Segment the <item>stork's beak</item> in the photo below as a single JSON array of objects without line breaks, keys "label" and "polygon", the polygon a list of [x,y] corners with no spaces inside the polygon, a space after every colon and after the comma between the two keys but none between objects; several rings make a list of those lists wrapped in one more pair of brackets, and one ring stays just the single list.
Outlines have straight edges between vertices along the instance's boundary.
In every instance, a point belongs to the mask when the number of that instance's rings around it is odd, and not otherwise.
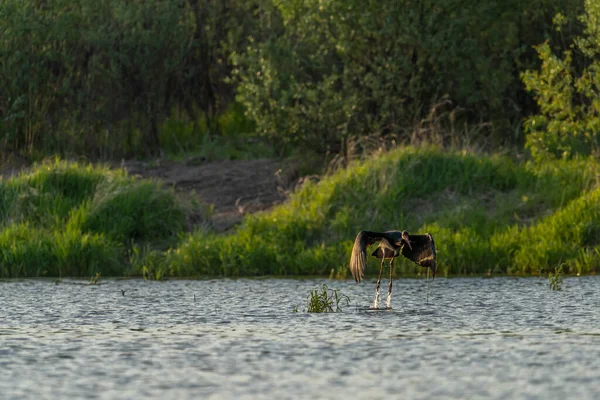
[{"label": "stork's beak", "polygon": [[409,247],[411,251],[412,249],[412,248],[408,234],[403,233],[402,236],[403,239]]}]

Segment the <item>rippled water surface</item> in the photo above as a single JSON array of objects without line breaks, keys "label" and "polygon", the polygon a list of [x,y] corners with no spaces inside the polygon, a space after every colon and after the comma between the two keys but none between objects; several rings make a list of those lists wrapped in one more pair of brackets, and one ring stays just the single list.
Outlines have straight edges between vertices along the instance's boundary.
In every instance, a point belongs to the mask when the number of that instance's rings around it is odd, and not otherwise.
[{"label": "rippled water surface", "polygon": [[[376,284],[317,280],[231,280],[147,282],[137,280],[105,281],[96,286],[33,280],[0,282],[0,392],[3,399],[36,398],[122,399],[127,398],[193,399],[218,398],[471,398],[600,398],[600,281],[599,277],[567,278],[560,293],[549,290],[545,279],[530,278],[458,279],[436,279],[431,287],[430,304],[425,303],[425,280],[401,279],[394,283],[393,311],[368,311]],[[349,296],[352,304],[338,314],[305,314],[307,292],[317,287],[323,282]],[[300,313],[291,312],[299,304]]]}]

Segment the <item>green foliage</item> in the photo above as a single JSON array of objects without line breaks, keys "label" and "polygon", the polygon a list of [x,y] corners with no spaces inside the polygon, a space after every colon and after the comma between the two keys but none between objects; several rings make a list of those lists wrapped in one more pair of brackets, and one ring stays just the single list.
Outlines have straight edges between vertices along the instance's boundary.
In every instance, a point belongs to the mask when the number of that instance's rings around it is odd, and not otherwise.
[{"label": "green foliage", "polygon": [[[596,255],[600,249],[596,236],[600,228],[596,204],[599,191],[594,189],[600,165],[592,161],[558,161],[542,164],[535,163],[519,164],[506,157],[493,157],[428,149],[403,148],[373,158],[327,177],[317,184],[308,182],[284,204],[269,212],[250,216],[234,232],[224,235],[198,233],[185,240],[166,256],[174,276],[301,275],[330,275],[332,266],[346,269],[355,234],[361,229],[382,230],[403,228],[413,232],[430,232],[436,240],[439,270],[448,275],[501,273],[508,274],[543,274],[559,263],[570,266],[572,272],[595,272],[600,262]],[[410,262],[401,262],[398,269],[399,274],[419,274],[425,272]]]},{"label": "green foliage", "polygon": [[[226,109],[232,98],[232,87],[223,81],[230,69],[227,55],[244,47],[247,35],[258,27],[258,21],[251,17],[257,3],[235,1],[226,3],[203,0],[151,0],[138,2],[80,0],[75,4],[69,0],[29,1],[7,0],[0,3],[0,143],[10,149],[23,152],[34,158],[52,152],[64,154],[85,154],[90,157],[116,157],[156,153],[161,146],[160,126],[175,111],[183,121],[203,121],[211,134],[219,130],[218,114]],[[232,121],[225,121],[226,129],[236,128]]]},{"label": "green foliage", "polygon": [[93,232],[104,233],[109,237],[121,242],[128,240],[149,240],[162,239],[175,236],[185,229],[185,214],[172,192],[160,188],[157,183],[150,181],[131,181],[125,182],[111,182],[98,188],[93,200],[74,212],[69,224],[77,226],[84,232]]},{"label": "green foliage", "polygon": [[[0,229],[0,277],[127,275],[144,276],[147,280],[183,277],[277,275],[318,275],[341,279],[347,274],[348,260],[356,233],[360,230],[406,229],[414,233],[430,232],[436,240],[439,272],[448,275],[497,274],[546,274],[560,266],[567,273],[594,273],[600,271],[600,192],[598,181],[600,166],[594,159],[557,160],[550,162],[516,162],[505,156],[487,156],[425,148],[406,147],[382,154],[325,177],[318,183],[307,182],[285,203],[268,212],[248,216],[240,226],[225,235],[199,230],[186,237],[182,236],[186,208],[174,198],[174,193],[148,181],[136,181],[119,172],[59,161],[38,166],[30,172],[0,183],[0,202],[3,211]],[[425,273],[411,262],[400,260],[396,269],[401,276]],[[376,260],[370,258],[368,272],[378,272]],[[179,239],[177,247],[161,251]],[[20,201],[28,206],[14,207]]]},{"label": "green foliage", "polygon": [[219,136],[214,136],[207,134],[198,136],[200,140],[196,148],[190,146],[187,150],[179,152],[175,151],[168,155],[174,159],[187,162],[189,164],[201,163],[213,161],[230,160],[244,160],[264,158],[273,158],[277,155],[274,147],[261,140],[256,140],[253,138],[238,138]]},{"label": "green foliage", "polygon": [[315,289],[310,291],[307,297],[307,312],[314,313],[318,313],[341,312],[340,302],[341,303],[349,306],[350,302],[349,297],[340,293],[338,289],[329,289],[327,285],[323,284],[320,289]]},{"label": "green foliage", "polygon": [[24,223],[12,224],[4,229],[0,230],[0,276],[4,278],[45,276],[50,269],[55,268],[56,260],[50,235],[44,234]]},{"label": "green foliage", "polygon": [[[0,146],[38,160],[48,154],[79,155],[96,158],[130,157],[201,149],[216,136],[245,138],[249,132],[262,134],[283,151],[299,145],[322,152],[342,150],[351,136],[396,133],[406,141],[413,125],[418,125],[442,104],[453,111],[448,124],[452,127],[470,123],[489,127],[477,133],[480,139],[492,130],[497,141],[520,141],[519,126],[522,117],[532,112],[534,104],[524,91],[518,72],[539,66],[531,46],[546,41],[569,44],[580,28],[573,17],[583,12],[583,0],[482,1],[432,0],[412,1],[303,0],[299,1],[263,0],[240,1],[176,0],[125,1],[65,0],[32,1],[2,0],[0,10]],[[591,26],[579,46],[587,51],[593,47],[595,28]],[[560,26],[560,33],[551,29],[553,17]],[[591,72],[582,85],[594,85]]]},{"label": "green foliage", "polygon": [[584,194],[550,216],[543,218],[536,224],[526,228],[517,233],[513,232],[515,239],[504,238],[511,246],[513,266],[520,269],[522,274],[535,273],[542,273],[558,265],[567,267],[569,273],[584,272],[590,271],[577,271],[577,262],[582,256],[581,250],[600,250],[600,205],[600,189],[595,189]]},{"label": "green foliage", "polygon": [[0,277],[68,276],[87,277],[98,275],[113,276],[127,273],[126,248],[143,242],[164,246],[164,241],[172,241],[184,230],[186,209],[175,197],[174,192],[161,188],[156,182],[135,180],[118,171],[112,171],[104,167],[96,167],[56,160],[35,166],[31,171],[5,181],[0,179]]},{"label": "green foliage", "polygon": [[[582,10],[581,0],[542,0],[526,2],[506,1],[407,0],[363,1],[306,0],[289,2],[274,0],[277,18],[271,18],[270,35],[250,42],[246,51],[233,56],[238,87],[238,99],[246,108],[248,114],[256,123],[258,132],[283,144],[296,144],[325,150],[329,147],[338,150],[345,139],[356,135],[397,133],[406,141],[414,124],[418,125],[431,110],[448,103],[460,112],[451,119],[450,125],[466,122],[491,122],[499,140],[511,140],[501,135],[511,132],[531,106],[523,92],[518,70],[537,66],[535,57],[530,48],[555,34],[550,30],[552,17],[559,11],[569,18]],[[574,27],[565,23],[561,36],[569,38]]]},{"label": "green foliage", "polygon": [[165,261],[165,253],[154,249],[147,245],[143,246],[133,245],[130,251],[129,258],[131,269],[130,273],[135,276],[141,276],[147,280],[160,280],[167,275],[167,271],[168,267]]},{"label": "green foliage", "polygon": [[[570,158],[576,156],[598,155],[600,150],[600,101],[598,72],[600,72],[600,63],[597,56],[600,52],[600,7],[596,0],[585,0],[585,14],[579,18],[585,27],[583,35],[574,39],[573,50],[565,50],[562,56],[558,56],[552,51],[548,41],[535,48],[542,63],[540,70],[529,70],[521,75],[527,89],[533,93],[540,110],[540,114],[531,116],[525,121],[525,127],[528,134],[526,144],[535,159],[540,160],[548,158]],[[557,18],[558,29],[562,29],[564,18]],[[584,59],[574,64],[573,56]]]},{"label": "green foliage", "polygon": [[[44,227],[54,224],[59,220],[65,220],[73,208],[92,198],[98,185],[103,181],[108,173],[108,168],[87,166],[55,160],[41,163],[32,171],[7,181],[0,181],[0,227],[10,223],[25,221]],[[116,172],[112,174],[118,179],[120,174]]]},{"label": "green foliage", "polygon": [[14,224],[0,231],[0,277],[32,277],[47,276],[62,277],[66,276],[79,277],[86,277],[93,276],[97,273],[103,273],[108,276],[121,275],[122,267],[120,257],[122,250],[119,245],[108,240],[104,236],[83,234],[79,231],[67,230],[43,230],[32,228],[26,224]]},{"label": "green foliage", "polygon": [[563,273],[562,264],[555,269],[554,274],[553,273],[549,273],[548,279],[548,283],[551,290],[556,291],[558,291],[562,289],[563,277]]},{"label": "green foliage", "polygon": [[84,233],[76,229],[68,228],[64,230],[54,230],[49,234],[53,243],[52,247],[53,255],[53,263],[44,274],[38,276],[79,277],[88,277],[100,273],[109,276],[121,275],[123,270],[122,262],[123,246],[109,239],[103,235]]},{"label": "green foliage", "polygon": [[238,103],[234,102],[220,115],[215,119],[219,129],[216,133],[214,127],[210,127],[207,118],[201,116],[199,121],[185,119],[175,113],[165,120],[160,129],[159,138],[162,148],[168,157],[178,159],[191,157],[202,161],[250,159],[274,157],[275,153],[274,147],[265,141],[258,138],[254,135],[255,125],[245,116],[243,107]]}]

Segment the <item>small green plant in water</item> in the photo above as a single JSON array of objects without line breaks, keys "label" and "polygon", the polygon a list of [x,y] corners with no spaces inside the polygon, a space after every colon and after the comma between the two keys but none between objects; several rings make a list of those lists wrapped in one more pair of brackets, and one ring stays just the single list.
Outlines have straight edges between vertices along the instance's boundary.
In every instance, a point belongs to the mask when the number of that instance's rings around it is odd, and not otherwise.
[{"label": "small green plant in water", "polygon": [[563,265],[561,264],[560,266],[556,268],[554,273],[549,273],[548,281],[550,289],[552,290],[556,290],[557,291],[562,289],[563,275]]},{"label": "small green plant in water", "polygon": [[[327,285],[323,284],[320,289],[311,290],[307,297],[308,307],[307,312],[318,313],[339,312],[343,310],[340,307],[340,303],[344,302],[346,306],[349,305],[350,301],[349,297],[340,293],[338,289],[329,289]],[[335,310],[333,309],[335,304]]]},{"label": "small green plant in water", "polygon": [[90,283],[94,285],[95,285],[99,282],[101,275],[102,274],[97,272],[94,276],[90,278]]}]

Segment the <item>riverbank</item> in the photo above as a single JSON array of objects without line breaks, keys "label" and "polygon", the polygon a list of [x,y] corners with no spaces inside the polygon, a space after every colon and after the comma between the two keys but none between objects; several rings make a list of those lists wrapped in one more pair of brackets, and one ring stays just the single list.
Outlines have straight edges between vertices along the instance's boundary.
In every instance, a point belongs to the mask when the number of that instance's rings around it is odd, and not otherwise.
[{"label": "riverbank", "polygon": [[[218,233],[207,224],[189,224],[190,215],[203,219],[208,211],[192,198],[179,195],[156,180],[136,179],[123,172],[102,167],[60,162],[38,166],[25,175],[6,179],[0,182],[0,277],[40,276],[144,276],[153,280],[171,277],[331,275],[343,279],[347,274],[347,262],[355,235],[360,229],[379,230],[403,228],[415,233],[430,232],[435,238],[438,251],[439,274],[448,276],[478,274],[501,275],[529,275],[546,274],[562,264],[565,273],[579,274],[596,273],[600,267],[600,212],[599,165],[592,161],[557,161],[541,164],[517,161],[505,156],[492,156],[407,147],[376,155],[321,179],[318,183],[307,181],[282,204],[268,210],[246,215],[241,224],[223,233]],[[397,274],[420,274],[417,267],[404,261],[397,264]],[[373,259],[367,272],[374,273],[377,268]]]}]

